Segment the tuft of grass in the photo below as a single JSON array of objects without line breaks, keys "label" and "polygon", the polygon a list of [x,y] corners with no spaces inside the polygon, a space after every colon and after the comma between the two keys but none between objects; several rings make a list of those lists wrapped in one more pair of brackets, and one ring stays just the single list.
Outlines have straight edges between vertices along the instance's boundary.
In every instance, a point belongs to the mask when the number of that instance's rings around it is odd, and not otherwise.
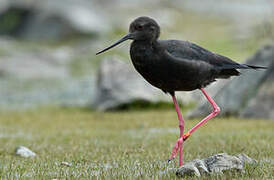
[{"label": "tuft of grass", "polygon": [[[177,160],[168,164],[167,160],[179,133],[176,113],[172,110],[160,110],[112,112],[104,113],[87,111],[87,109],[59,108],[46,108],[27,112],[1,113],[0,120],[0,177],[4,179],[80,179],[173,179],[177,179],[174,170],[177,166]],[[273,164],[274,154],[273,150],[274,138],[274,122],[266,120],[250,120],[235,118],[215,118],[195,133],[184,143],[184,162],[199,158],[204,158],[217,153],[225,152],[232,155],[243,153],[257,160],[258,164],[246,166],[245,172],[228,172],[223,175],[214,175],[200,179],[274,179]],[[38,154],[36,158],[25,159],[14,155],[14,149],[20,145],[26,146]],[[190,128],[200,120],[186,121],[186,129]],[[63,161],[71,163],[71,166],[62,165]],[[187,179],[197,179],[195,176]]]}]

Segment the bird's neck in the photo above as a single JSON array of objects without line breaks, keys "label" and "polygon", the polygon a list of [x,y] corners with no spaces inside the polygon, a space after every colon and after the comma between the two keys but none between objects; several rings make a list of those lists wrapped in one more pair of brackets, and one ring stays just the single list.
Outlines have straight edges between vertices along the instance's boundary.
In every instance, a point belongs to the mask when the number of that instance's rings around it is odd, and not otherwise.
[{"label": "bird's neck", "polygon": [[134,62],[142,64],[144,63],[142,62],[148,59],[155,59],[155,57],[153,57],[159,53],[156,52],[161,52],[159,48],[160,48],[160,44],[157,40],[153,41],[135,41],[137,40],[133,41],[130,48],[130,52],[131,58]]},{"label": "bird's neck", "polygon": [[134,40],[132,43],[132,45],[139,46],[141,49],[141,47],[145,48],[149,48],[154,49],[158,47],[159,47],[159,42],[156,40]]}]

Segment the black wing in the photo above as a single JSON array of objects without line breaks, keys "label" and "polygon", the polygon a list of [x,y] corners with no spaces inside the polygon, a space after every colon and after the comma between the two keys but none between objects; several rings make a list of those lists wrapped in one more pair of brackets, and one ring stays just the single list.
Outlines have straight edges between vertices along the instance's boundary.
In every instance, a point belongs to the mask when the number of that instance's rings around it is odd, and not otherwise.
[{"label": "black wing", "polygon": [[170,54],[178,58],[182,58],[184,59],[198,61],[202,61],[214,66],[214,68],[222,70],[229,69],[233,71],[237,74],[235,69],[247,69],[254,68],[252,69],[263,68],[265,67],[252,66],[243,64],[240,64],[226,57],[209,51],[193,43],[187,41],[169,40],[161,41],[159,41]]}]

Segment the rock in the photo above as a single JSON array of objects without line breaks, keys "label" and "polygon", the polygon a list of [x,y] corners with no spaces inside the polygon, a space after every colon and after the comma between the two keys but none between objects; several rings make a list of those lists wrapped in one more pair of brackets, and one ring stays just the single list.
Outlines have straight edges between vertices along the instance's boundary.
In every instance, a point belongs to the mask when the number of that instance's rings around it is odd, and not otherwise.
[{"label": "rock", "polygon": [[258,162],[256,160],[252,159],[245,154],[239,154],[235,156],[240,159],[242,163],[243,164],[247,164],[254,163]]},{"label": "rock", "polygon": [[61,165],[71,167],[72,165],[72,163],[67,162],[63,161],[62,163],[61,161]]},{"label": "rock", "polygon": [[[274,61],[274,45],[268,45],[259,50],[255,55],[247,60],[246,64],[254,65],[258,65],[268,67],[268,70],[242,70],[242,75],[238,77],[235,77],[228,82],[223,88],[221,88],[213,98],[220,107],[221,111],[220,115],[241,115],[245,117],[264,118],[274,119],[272,109],[274,109],[274,89],[273,83]],[[211,111],[211,106],[205,101],[199,105],[193,111],[188,114],[188,117],[192,118],[196,117],[205,116]],[[264,105],[265,101],[266,99],[266,104]]]},{"label": "rock", "polygon": [[28,158],[29,157],[34,157],[37,155],[29,149],[23,146],[20,146],[16,148],[15,153],[15,154],[19,156]]},{"label": "rock", "polygon": [[[191,162],[187,163],[176,172],[177,175],[182,177],[186,176],[190,176],[195,175],[199,177],[203,174],[207,174],[209,173],[207,168],[204,162],[204,161],[197,159],[198,160],[194,160]],[[181,176],[182,175],[184,176]]]},{"label": "rock", "polygon": [[266,75],[265,80],[260,86],[258,89],[258,92],[256,96],[249,101],[246,107],[240,114],[241,117],[250,118],[263,118],[270,119],[274,120],[274,110],[273,112],[274,106],[274,64],[272,64],[272,66],[268,68],[269,74]]},{"label": "rock", "polygon": [[[144,78],[131,66],[125,63],[117,58],[110,58],[110,57],[103,60],[98,71],[96,92],[95,99],[93,103],[93,107],[98,110],[102,111],[107,110],[114,109],[122,105],[127,104],[133,103],[136,101],[144,101],[149,103],[168,102],[172,103],[170,96],[165,94],[160,90],[154,87],[144,80]],[[192,98],[190,93],[181,94],[184,103],[190,102]]]},{"label": "rock", "polygon": [[108,28],[107,23],[103,17],[102,12],[98,11],[98,8],[95,3],[87,0],[81,0],[77,1],[71,0],[70,1],[64,0],[54,1],[56,0],[45,0],[41,1],[29,0],[21,1],[10,1],[9,3],[5,3],[5,8],[1,8],[0,19],[17,18],[12,27],[4,21],[0,24],[1,30],[2,28],[2,33],[26,39],[36,40],[45,39],[61,39],[65,37],[76,35],[92,35],[97,34],[101,32],[105,32]]},{"label": "rock", "polygon": [[199,177],[203,175],[206,175],[218,173],[223,173],[224,171],[231,170],[236,170],[243,171],[246,164],[254,163],[257,162],[244,154],[241,154],[234,156],[227,155],[226,153],[220,153],[201,160],[197,159],[187,163],[181,167],[177,170],[176,175],[180,177],[190,176],[194,176],[194,175]]},{"label": "rock", "polygon": [[214,173],[222,173],[223,171],[231,169],[242,170],[243,167],[240,159],[234,156],[232,156],[222,153],[224,154],[219,154],[209,157],[205,159],[204,160],[205,163],[209,172]]}]

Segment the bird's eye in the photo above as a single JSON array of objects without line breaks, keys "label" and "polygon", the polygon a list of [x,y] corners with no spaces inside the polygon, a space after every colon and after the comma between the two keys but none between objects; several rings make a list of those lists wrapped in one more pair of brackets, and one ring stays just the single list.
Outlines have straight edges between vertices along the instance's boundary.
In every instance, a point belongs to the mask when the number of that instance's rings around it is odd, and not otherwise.
[{"label": "bird's eye", "polygon": [[137,25],[136,28],[136,30],[143,30],[143,26],[141,25]]}]

